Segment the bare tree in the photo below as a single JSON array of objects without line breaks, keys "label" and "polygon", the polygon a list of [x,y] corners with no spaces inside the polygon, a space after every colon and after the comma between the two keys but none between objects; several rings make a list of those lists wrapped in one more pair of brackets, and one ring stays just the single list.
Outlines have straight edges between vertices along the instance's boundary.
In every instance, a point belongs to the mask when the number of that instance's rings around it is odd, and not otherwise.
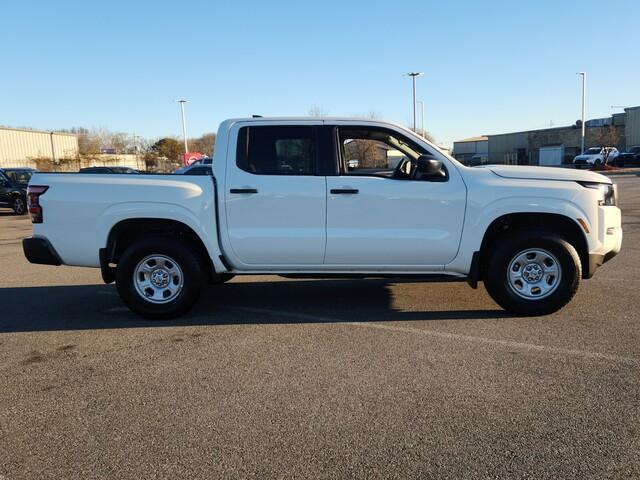
[{"label": "bare tree", "polygon": [[216,137],[216,133],[206,133],[201,136],[197,138],[189,139],[188,142],[190,150],[195,152],[199,152],[210,157],[213,155]]},{"label": "bare tree", "polygon": [[434,138],[430,132],[426,131],[423,132],[421,129],[418,129],[414,130],[412,125],[407,125],[407,128],[428,141],[435,144],[436,142],[435,138]]},{"label": "bare tree", "polygon": [[372,168],[383,167],[386,161],[385,148],[385,144],[377,140],[367,139],[352,139],[346,141],[344,146],[345,160],[358,160],[358,168]]},{"label": "bare tree", "polygon": [[312,117],[322,118],[328,116],[328,111],[323,108],[322,106],[317,105],[313,105],[309,108],[308,113],[308,115]]},{"label": "bare tree", "polygon": [[601,127],[599,132],[595,135],[596,144],[600,146],[618,146],[621,140],[621,136],[619,130],[613,125],[609,125],[607,126]]},{"label": "bare tree", "polygon": [[131,139],[128,134],[124,133],[114,133],[107,136],[109,146],[114,149],[116,154],[120,154],[124,153],[130,149],[131,145]]}]

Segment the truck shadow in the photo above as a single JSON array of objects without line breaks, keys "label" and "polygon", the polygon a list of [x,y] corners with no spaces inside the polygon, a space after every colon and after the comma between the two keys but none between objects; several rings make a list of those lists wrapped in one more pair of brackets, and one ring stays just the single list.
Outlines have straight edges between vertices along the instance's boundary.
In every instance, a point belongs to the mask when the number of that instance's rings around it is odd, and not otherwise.
[{"label": "truck shadow", "polygon": [[[113,285],[96,285],[6,288],[0,289],[0,333],[71,330],[181,326],[247,324],[322,323],[341,322],[462,320],[506,318],[509,314],[499,309],[459,309],[470,302],[462,301],[464,292],[472,292],[467,286],[451,283],[439,284],[439,289],[430,300],[429,284],[412,281],[369,279],[357,280],[236,281],[206,289],[200,302],[190,313],[179,319],[164,321],[147,321],[130,312],[122,303]],[[433,310],[406,311],[394,307],[394,294],[399,284],[406,284],[427,303],[436,306]],[[418,284],[427,286],[417,292]],[[443,311],[447,306],[454,307]]]}]

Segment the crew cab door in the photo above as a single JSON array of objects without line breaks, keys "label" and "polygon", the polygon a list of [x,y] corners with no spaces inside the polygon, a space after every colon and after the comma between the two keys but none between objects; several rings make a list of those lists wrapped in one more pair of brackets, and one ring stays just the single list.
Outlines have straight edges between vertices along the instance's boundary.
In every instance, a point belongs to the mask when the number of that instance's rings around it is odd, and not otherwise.
[{"label": "crew cab door", "polygon": [[445,177],[423,179],[415,172],[418,156],[431,154],[425,146],[405,135],[402,131],[381,127],[353,125],[337,125],[337,149],[339,153],[339,176],[327,176],[327,242],[325,265],[364,265],[386,269],[401,267],[405,270],[440,270],[456,257],[461,237],[466,203],[466,188],[456,168],[439,154],[435,154],[444,160]]},{"label": "crew cab door", "polygon": [[317,130],[322,121],[305,121],[288,124],[280,124],[252,122],[235,126],[231,131],[225,182],[226,241],[229,248],[227,253],[234,264],[258,268],[262,266],[322,265],[326,240],[326,177],[318,173]]}]

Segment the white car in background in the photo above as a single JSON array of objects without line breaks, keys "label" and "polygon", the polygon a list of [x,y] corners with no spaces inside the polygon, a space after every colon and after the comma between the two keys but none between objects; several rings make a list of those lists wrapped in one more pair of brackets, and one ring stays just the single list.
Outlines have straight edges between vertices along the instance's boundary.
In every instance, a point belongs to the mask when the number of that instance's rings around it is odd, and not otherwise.
[{"label": "white car in background", "polygon": [[619,156],[619,151],[614,147],[593,147],[588,149],[582,154],[576,156],[573,161],[575,168],[599,166],[605,164],[613,164],[615,159]]}]

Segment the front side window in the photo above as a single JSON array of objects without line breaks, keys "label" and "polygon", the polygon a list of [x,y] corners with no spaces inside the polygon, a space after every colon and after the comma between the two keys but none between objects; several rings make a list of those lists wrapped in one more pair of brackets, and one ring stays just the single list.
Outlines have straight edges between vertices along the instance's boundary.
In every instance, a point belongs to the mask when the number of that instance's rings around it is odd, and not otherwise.
[{"label": "front side window", "polygon": [[313,134],[313,128],[305,126],[257,126],[255,127],[244,127],[239,130],[238,147],[236,161],[239,168],[252,174],[281,175],[314,175],[316,170]]},{"label": "front side window", "polygon": [[393,131],[374,127],[348,127],[339,129],[339,145],[341,149],[342,164],[341,169],[343,174],[356,175],[377,176],[396,179],[414,179],[416,166],[418,158],[423,155],[430,155],[430,153],[418,145]]}]

